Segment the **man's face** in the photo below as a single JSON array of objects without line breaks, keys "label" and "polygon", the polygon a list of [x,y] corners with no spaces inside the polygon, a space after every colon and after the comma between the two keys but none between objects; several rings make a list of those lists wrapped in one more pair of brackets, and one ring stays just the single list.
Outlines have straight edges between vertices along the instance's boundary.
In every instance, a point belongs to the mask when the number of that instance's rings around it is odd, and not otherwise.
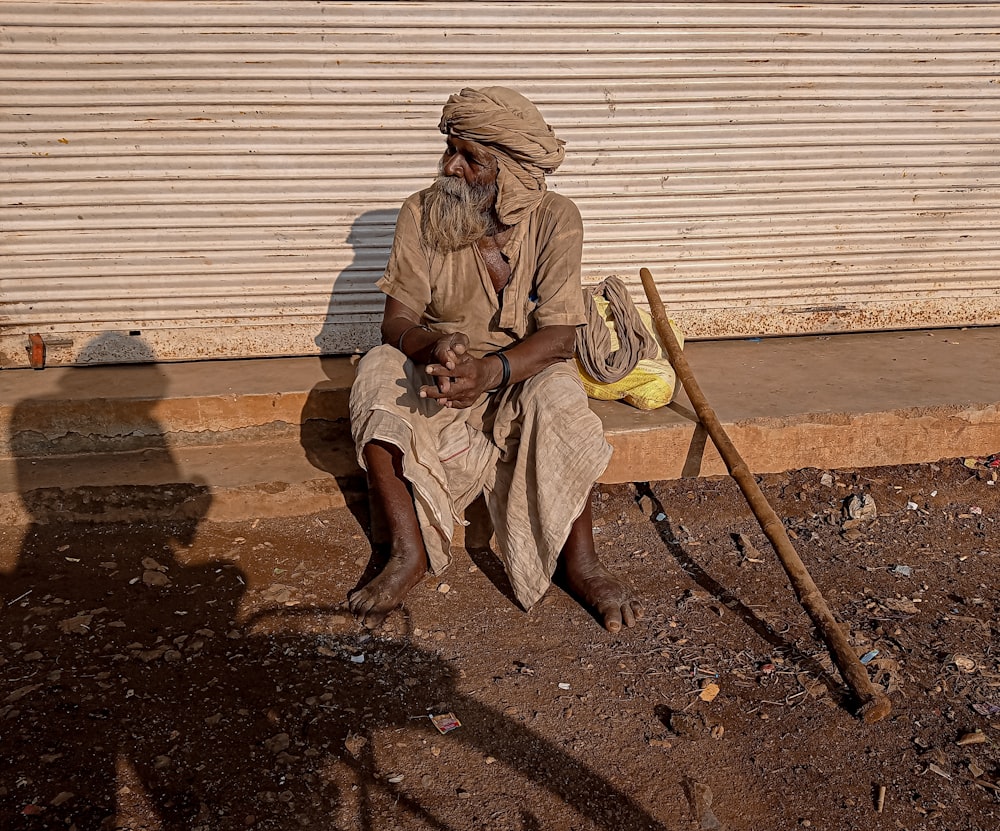
[{"label": "man's face", "polygon": [[446,150],[439,165],[439,175],[423,197],[422,231],[426,242],[440,250],[456,251],[500,229],[494,213],[497,191],[498,162],[488,149],[476,143],[449,136]]},{"label": "man's face", "polygon": [[441,160],[441,172],[443,176],[461,178],[471,187],[486,188],[492,187],[497,182],[498,164],[496,159],[483,145],[449,135],[445,152]]}]

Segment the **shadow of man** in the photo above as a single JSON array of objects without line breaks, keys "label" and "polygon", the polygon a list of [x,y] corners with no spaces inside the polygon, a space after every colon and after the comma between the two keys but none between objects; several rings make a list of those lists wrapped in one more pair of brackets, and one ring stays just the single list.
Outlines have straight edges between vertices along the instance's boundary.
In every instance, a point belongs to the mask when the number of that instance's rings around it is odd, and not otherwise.
[{"label": "shadow of man", "polygon": [[[336,616],[337,608],[290,608],[246,592],[253,559],[224,528],[199,528],[212,500],[205,485],[186,481],[155,422],[155,394],[166,389],[162,370],[150,365],[117,368],[112,376],[132,387],[146,387],[144,411],[133,415],[148,435],[135,457],[133,484],[65,489],[53,484],[33,428],[38,401],[16,406],[11,429],[19,490],[32,521],[8,556],[6,535],[2,536],[0,698],[5,750],[0,757],[0,828],[13,829],[62,828],[145,831],[226,831],[250,828],[408,828],[461,829],[470,826],[455,807],[454,785],[444,776],[430,786],[391,782],[392,753],[406,735],[419,747],[436,734],[426,716],[443,708],[461,713],[464,726],[448,738],[498,760],[519,792],[533,792],[545,805],[518,801],[506,827],[482,817],[481,827],[537,828],[583,816],[594,829],[663,829],[662,825],[619,787],[528,728],[461,692],[457,669],[441,656],[402,639],[373,639]],[[97,420],[112,418],[114,406],[94,380],[90,405],[65,432],[87,437]],[[145,478],[167,485],[143,485],[142,470],[156,465],[158,475]],[[513,798],[494,794],[491,804],[508,804]],[[99,468],[106,458],[95,452],[88,461]]]},{"label": "shadow of man", "polygon": [[[184,664],[182,656],[206,638],[195,630],[225,632],[231,629],[245,584],[238,570],[226,562],[183,567],[177,555],[190,546],[212,501],[207,486],[185,478],[176,465],[153,411],[167,384],[151,349],[135,339],[109,333],[98,337],[81,351],[81,363],[115,353],[120,338],[149,362],[116,368],[92,367],[63,370],[61,400],[73,401],[68,385],[87,384],[88,400],[60,407],[60,439],[44,439],[36,428],[39,414],[53,407],[35,399],[19,402],[13,409],[10,434],[18,491],[30,520],[12,564],[6,555],[0,585],[5,608],[0,624],[0,640],[9,647],[4,674],[3,717],[15,727],[4,735],[8,748],[0,762],[0,826],[113,828],[120,801],[117,784],[124,776],[154,795],[155,814],[171,814],[171,798],[158,793],[153,781],[160,746],[166,754],[166,738],[150,734],[139,706],[155,709],[171,705],[163,696]],[[110,447],[100,437],[124,417],[129,421],[123,441],[135,448],[116,459],[127,471],[117,484],[109,485]],[[86,466],[80,487],[66,487],[63,477]],[[110,389],[143,391],[126,403]],[[166,638],[182,617],[187,624],[183,633]]]}]

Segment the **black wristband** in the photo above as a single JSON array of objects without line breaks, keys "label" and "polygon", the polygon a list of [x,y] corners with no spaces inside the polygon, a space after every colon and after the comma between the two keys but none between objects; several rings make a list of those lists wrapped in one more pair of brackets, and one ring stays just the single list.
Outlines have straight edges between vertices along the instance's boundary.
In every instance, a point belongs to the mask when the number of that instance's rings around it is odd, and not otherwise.
[{"label": "black wristband", "polygon": [[494,393],[506,387],[510,380],[511,370],[508,358],[502,351],[495,351],[487,354],[496,356],[500,359],[502,366],[502,375],[498,386],[487,392]]}]

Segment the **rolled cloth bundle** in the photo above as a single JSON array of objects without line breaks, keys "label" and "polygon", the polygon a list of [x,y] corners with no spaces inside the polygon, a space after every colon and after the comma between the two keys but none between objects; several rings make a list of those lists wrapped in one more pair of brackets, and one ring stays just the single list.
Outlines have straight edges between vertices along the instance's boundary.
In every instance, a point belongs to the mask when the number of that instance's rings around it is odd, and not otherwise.
[{"label": "rolled cloth bundle", "polygon": [[546,188],[544,175],[555,171],[565,158],[564,142],[559,140],[533,104],[518,92],[502,87],[488,87],[480,90],[467,88],[449,98],[444,107],[439,129],[444,133],[485,145],[496,154],[499,163],[496,210],[501,221],[509,225],[517,224],[540,203]]},{"label": "rolled cloth bundle", "polygon": [[[609,384],[617,382],[634,370],[640,360],[651,360],[659,357],[660,348],[654,336],[643,323],[623,281],[612,275],[595,287],[583,290],[588,324],[577,329],[576,341],[578,358],[587,374],[596,381]],[[619,342],[619,348],[613,352],[611,337],[606,321],[593,300],[594,295],[603,295],[608,302],[608,308],[612,316]]]}]

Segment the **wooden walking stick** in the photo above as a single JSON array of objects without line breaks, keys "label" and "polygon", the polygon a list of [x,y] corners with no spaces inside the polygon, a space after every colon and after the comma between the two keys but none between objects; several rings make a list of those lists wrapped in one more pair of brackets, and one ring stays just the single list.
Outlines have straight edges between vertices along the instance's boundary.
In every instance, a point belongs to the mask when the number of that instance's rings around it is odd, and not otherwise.
[{"label": "wooden walking stick", "polygon": [[731,476],[737,483],[756,518],[779,558],[799,601],[819,631],[843,679],[859,703],[857,714],[865,723],[875,723],[891,713],[891,704],[887,696],[875,687],[792,544],[782,522],[767,500],[700,388],[673,332],[650,271],[642,267],[640,275],[656,328],[667,351],[669,360],[682,384],[701,423],[715,445]]}]

